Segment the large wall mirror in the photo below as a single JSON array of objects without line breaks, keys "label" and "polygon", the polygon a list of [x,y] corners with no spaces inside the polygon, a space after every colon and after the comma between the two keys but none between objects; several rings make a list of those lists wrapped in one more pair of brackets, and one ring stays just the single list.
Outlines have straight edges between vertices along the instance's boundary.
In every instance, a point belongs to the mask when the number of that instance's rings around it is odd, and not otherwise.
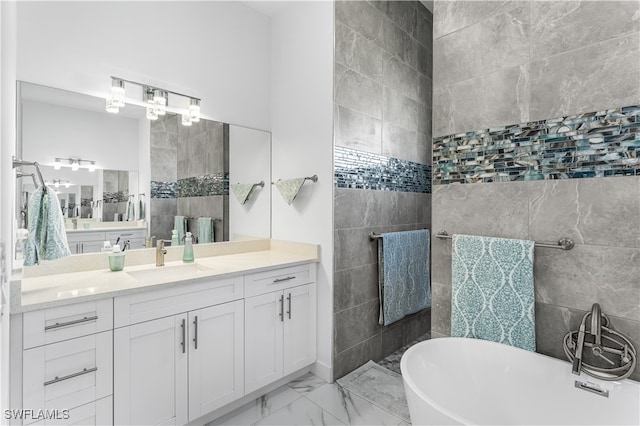
[{"label": "large wall mirror", "polygon": [[[128,104],[117,114],[105,112],[105,99],[25,82],[19,82],[17,154],[22,160],[39,163],[47,185],[57,192],[66,223],[69,240],[80,239],[83,233],[97,235],[104,230],[106,238],[133,228],[157,239],[170,240],[174,229],[180,224],[197,237],[200,229],[211,226],[211,242],[205,237],[200,243],[270,237],[271,177],[270,165],[271,149],[271,133],[204,119],[188,127],[181,124],[180,117],[169,113],[153,121],[147,119],[144,107]],[[27,226],[29,198],[38,183],[27,177],[18,180],[16,207],[16,223],[19,228]],[[32,173],[34,169],[24,166],[22,172]],[[246,188],[253,188],[246,198]],[[144,247],[140,244],[129,248]]]}]

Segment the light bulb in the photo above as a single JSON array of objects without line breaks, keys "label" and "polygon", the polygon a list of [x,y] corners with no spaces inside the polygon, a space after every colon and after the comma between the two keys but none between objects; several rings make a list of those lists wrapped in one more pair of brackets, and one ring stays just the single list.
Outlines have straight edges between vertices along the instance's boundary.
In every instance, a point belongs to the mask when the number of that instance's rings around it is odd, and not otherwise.
[{"label": "light bulb", "polygon": [[168,95],[166,91],[159,89],[154,89],[154,94],[153,98],[154,104],[154,112],[158,115],[165,115],[166,113],[167,97]]},{"label": "light bulb", "polygon": [[70,187],[70,184],[68,180],[65,184],[65,187],[68,188]]},{"label": "light bulb", "polygon": [[191,98],[190,100],[190,104],[189,108],[191,120],[193,122],[199,122],[200,120],[200,101],[199,99]]},{"label": "light bulb", "polygon": [[157,120],[158,118],[158,114],[156,113],[154,108],[150,107],[146,108],[146,118],[150,120]]},{"label": "light bulb", "polygon": [[106,111],[112,113],[117,113],[119,112],[119,108],[114,102],[112,98],[108,98],[107,100],[106,98]]},{"label": "light bulb", "polygon": [[54,181],[54,186],[55,188],[59,188],[60,182],[57,180]]},{"label": "light bulb", "polygon": [[59,158],[55,158],[54,165],[54,169],[56,170],[60,170],[61,168],[61,162]]},{"label": "light bulb", "polygon": [[182,125],[185,126],[191,126],[192,124],[191,116],[187,114],[183,114],[182,117]]},{"label": "light bulb", "polygon": [[124,81],[120,79],[112,78],[111,97],[112,102],[114,106],[119,108],[125,106],[125,94]]},{"label": "light bulb", "polygon": [[77,171],[79,168],[79,162],[77,160],[73,160],[71,166],[72,171]]},{"label": "light bulb", "polygon": [[94,172],[96,169],[95,162],[93,161],[91,161],[88,167],[88,171],[90,172]]}]

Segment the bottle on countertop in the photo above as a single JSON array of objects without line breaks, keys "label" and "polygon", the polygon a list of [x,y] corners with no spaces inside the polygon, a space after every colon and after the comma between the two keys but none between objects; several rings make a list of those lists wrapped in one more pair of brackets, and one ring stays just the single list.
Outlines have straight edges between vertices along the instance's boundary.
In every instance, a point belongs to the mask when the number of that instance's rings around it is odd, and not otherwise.
[{"label": "bottle on countertop", "polygon": [[194,254],[193,247],[192,234],[191,232],[187,232],[185,236],[185,242],[183,254],[183,262],[186,263],[193,263],[194,261]]},{"label": "bottle on countertop", "polygon": [[171,242],[171,246],[174,247],[180,245],[180,242],[178,236],[177,230],[173,229],[175,230],[172,230]]}]

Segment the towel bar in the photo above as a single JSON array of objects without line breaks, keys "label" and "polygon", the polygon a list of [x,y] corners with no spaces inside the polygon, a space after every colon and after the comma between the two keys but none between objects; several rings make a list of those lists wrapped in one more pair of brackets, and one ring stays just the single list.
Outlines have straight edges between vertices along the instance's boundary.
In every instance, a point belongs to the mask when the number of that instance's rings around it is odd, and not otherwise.
[{"label": "towel bar", "polygon": [[14,168],[22,166],[34,166],[36,169],[37,175],[42,186],[46,189],[45,181],[44,181],[43,177],[39,168],[39,164],[36,162],[30,162],[18,159],[14,156],[12,158],[12,168]]},{"label": "towel bar", "polygon": [[[535,242],[535,247],[552,248],[565,250],[571,250],[575,245],[573,240],[569,238],[564,237],[559,239],[557,243]],[[449,235],[447,231],[440,231],[434,236],[442,240],[448,239],[452,239],[452,235]]]}]

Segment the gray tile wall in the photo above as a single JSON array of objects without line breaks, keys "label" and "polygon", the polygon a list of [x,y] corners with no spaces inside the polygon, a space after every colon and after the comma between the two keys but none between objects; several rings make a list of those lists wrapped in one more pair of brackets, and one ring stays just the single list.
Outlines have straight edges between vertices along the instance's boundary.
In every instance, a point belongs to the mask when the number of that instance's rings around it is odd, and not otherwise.
[{"label": "gray tile wall", "polygon": [[[537,120],[640,103],[640,19],[640,2],[579,1],[565,2],[439,2],[434,4],[434,80],[433,111],[435,136]],[[433,229],[459,233],[550,241],[566,236],[575,239],[576,247],[571,251],[537,248],[535,252],[536,317],[537,351],[563,359],[562,338],[567,331],[577,329],[583,314],[597,301],[617,330],[629,335],[640,348],[640,179],[639,176],[549,181],[436,185],[433,191]],[[432,324],[434,337],[450,335],[451,271],[451,242],[434,240],[432,247]],[[499,40],[490,41],[490,33],[502,35]],[[640,380],[638,367],[632,377]]]},{"label": "gray tile wall", "polygon": [[[229,132],[227,124],[209,120],[201,120],[188,127],[178,126],[178,139],[180,143],[177,150],[177,179],[183,179],[221,173],[229,172],[229,146]],[[197,217],[210,217],[214,219],[214,240],[217,242],[229,240],[229,200],[228,195],[213,195],[209,196],[197,196],[179,197],[177,201],[177,214],[189,217],[186,228],[197,236]]]},{"label": "gray tile wall", "polygon": [[[178,139],[179,117],[174,115],[165,115],[151,122],[150,152],[151,158],[150,165],[151,181],[177,182],[178,176]],[[171,240],[171,231],[174,227],[174,218],[177,213],[177,199],[173,198],[150,198],[150,235],[160,239]]]},{"label": "gray tile wall", "polygon": [[[423,164],[431,164],[432,15],[420,2],[376,1],[336,1],[335,6],[335,28],[334,135],[335,145]],[[426,228],[431,228],[431,195],[421,193],[335,188],[334,215],[335,230],[334,245],[334,378],[339,378],[371,359],[379,360],[430,329],[430,309],[424,310],[386,327],[378,325],[379,306],[378,287],[377,243],[370,241],[368,234]]]}]

